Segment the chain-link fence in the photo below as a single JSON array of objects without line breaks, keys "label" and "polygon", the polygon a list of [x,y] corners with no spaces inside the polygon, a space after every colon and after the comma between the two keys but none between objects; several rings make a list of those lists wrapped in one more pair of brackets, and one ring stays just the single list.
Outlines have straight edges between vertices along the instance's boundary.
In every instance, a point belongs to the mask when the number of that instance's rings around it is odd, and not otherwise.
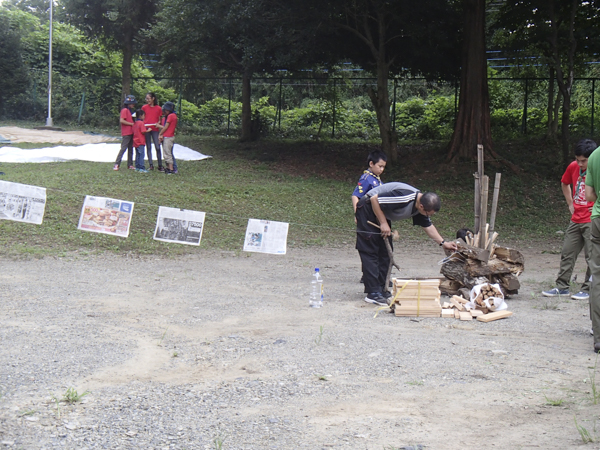
[{"label": "chain-link fence", "polygon": [[[316,137],[378,139],[379,133],[376,116],[368,92],[376,87],[375,78],[314,78],[254,78],[251,85],[253,115],[263,135],[294,138]],[[240,133],[242,84],[239,78],[198,77],[194,78],[133,78],[132,91],[142,106],[146,92],[155,92],[161,104],[168,100],[176,104],[181,126],[191,131],[206,134],[235,135]],[[416,78],[390,79],[388,84],[392,123],[400,139],[448,139],[452,133],[458,105],[458,85],[447,82],[433,82]],[[548,125],[548,107],[555,108],[555,99],[558,86],[554,86],[554,98],[550,103],[550,84],[547,78],[491,78],[489,82],[492,132],[496,138],[512,138],[527,134],[533,135],[546,133]],[[84,126],[112,127],[118,124],[121,90],[121,78],[90,78],[65,76],[53,73],[52,115],[55,124],[78,123]],[[47,113],[47,72],[33,72],[22,92],[0,107],[2,118],[43,121]],[[593,137],[600,128],[595,96],[597,78],[575,79],[572,93],[571,129],[573,134]]]}]

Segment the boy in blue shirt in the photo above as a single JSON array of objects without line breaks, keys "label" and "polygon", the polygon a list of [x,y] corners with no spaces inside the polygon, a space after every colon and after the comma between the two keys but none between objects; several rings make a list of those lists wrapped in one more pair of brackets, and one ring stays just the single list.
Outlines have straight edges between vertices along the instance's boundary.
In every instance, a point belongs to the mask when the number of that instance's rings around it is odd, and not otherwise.
[{"label": "boy in blue shirt", "polygon": [[384,171],[387,161],[387,156],[383,151],[375,150],[368,155],[367,161],[369,168],[363,172],[352,195],[352,201],[354,212],[355,214],[359,200],[370,190],[381,185],[382,183],[380,176]]}]

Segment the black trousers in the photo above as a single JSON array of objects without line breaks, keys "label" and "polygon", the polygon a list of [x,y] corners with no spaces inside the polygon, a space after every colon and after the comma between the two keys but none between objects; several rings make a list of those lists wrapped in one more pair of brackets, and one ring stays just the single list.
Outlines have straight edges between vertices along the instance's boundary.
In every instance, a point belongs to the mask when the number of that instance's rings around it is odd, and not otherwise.
[{"label": "black trousers", "polygon": [[[389,255],[383,238],[380,233],[380,229],[367,223],[369,221],[375,223],[379,222],[373,211],[368,197],[364,195],[358,203],[356,212],[357,228],[356,248],[361,259],[364,285],[366,293],[381,292],[387,290],[385,286],[385,281],[389,267],[390,261]],[[387,238],[392,246],[392,240],[391,236]],[[391,226],[389,219],[387,224]]]}]

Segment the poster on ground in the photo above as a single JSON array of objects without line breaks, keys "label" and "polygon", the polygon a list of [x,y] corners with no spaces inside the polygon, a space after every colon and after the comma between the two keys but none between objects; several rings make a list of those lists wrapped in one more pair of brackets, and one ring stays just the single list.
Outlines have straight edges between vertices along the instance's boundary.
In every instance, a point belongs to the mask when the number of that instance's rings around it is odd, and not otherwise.
[{"label": "poster on ground", "polygon": [[101,197],[86,196],[84,202],[78,226],[78,229],[86,231],[107,234],[122,237],[128,237],[134,204],[133,202]]},{"label": "poster on ground", "polygon": [[203,212],[179,209],[160,206],[154,235],[154,239],[160,241],[199,246],[201,239],[205,217],[205,213]]},{"label": "poster on ground", "polygon": [[243,250],[249,252],[257,252],[273,254],[286,254],[287,237],[289,225],[288,223],[270,221],[253,219],[249,219],[246,232]]},{"label": "poster on ground", "polygon": [[0,219],[37,224],[42,224],[45,209],[46,199],[46,189],[41,187],[34,186],[4,181],[0,181]]}]

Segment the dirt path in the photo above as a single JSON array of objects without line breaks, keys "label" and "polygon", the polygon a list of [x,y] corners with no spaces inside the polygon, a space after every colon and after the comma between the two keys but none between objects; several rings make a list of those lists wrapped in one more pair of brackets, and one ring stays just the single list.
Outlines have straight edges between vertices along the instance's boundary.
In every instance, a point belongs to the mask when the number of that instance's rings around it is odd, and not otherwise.
[{"label": "dirt path", "polygon": [[[194,449],[215,448],[223,440],[223,449],[286,449],[309,448],[385,449],[419,444],[429,449],[524,448],[576,448],[583,444],[573,418],[594,436],[594,421],[600,421],[599,406],[593,404],[589,368],[595,366],[587,302],[546,300],[538,293],[552,285],[560,256],[542,253],[540,248],[521,248],[527,260],[520,294],[507,301],[513,317],[488,324],[447,319],[409,319],[381,313],[374,319],[374,307],[363,302],[358,257],[353,249],[293,250],[283,257],[254,254],[199,251],[198,255],[173,260],[100,256],[0,262],[0,357],[0,442],[9,448],[169,448]],[[429,242],[397,251],[397,259],[407,276],[437,276],[442,255]],[[308,308],[308,290],[312,267],[319,265],[326,281],[326,306],[317,310]],[[73,405],[55,401],[70,387],[90,393]],[[581,279],[585,270],[580,262],[576,271]],[[600,391],[600,366],[596,386]],[[585,448],[600,448],[596,442]]]}]

